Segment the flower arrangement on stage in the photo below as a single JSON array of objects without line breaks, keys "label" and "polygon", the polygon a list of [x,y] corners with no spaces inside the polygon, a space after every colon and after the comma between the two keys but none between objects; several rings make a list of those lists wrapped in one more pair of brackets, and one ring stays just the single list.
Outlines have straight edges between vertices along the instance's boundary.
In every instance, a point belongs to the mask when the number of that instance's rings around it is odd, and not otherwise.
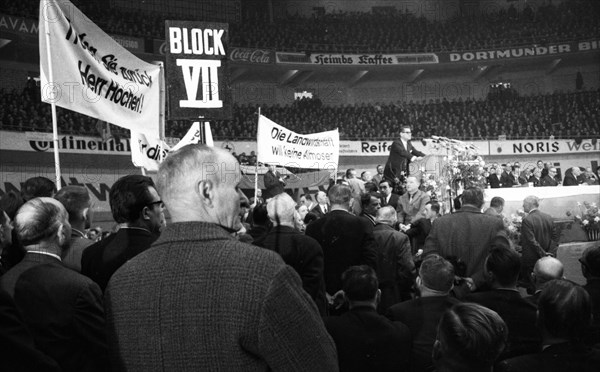
[{"label": "flower arrangement on stage", "polygon": [[441,186],[443,182],[440,179],[436,180],[436,175],[432,174],[423,173],[421,180],[421,190],[428,194],[431,199],[434,200],[440,201],[442,197],[442,190]]},{"label": "flower arrangement on stage", "polygon": [[[586,201],[582,203],[580,202],[577,203],[579,211],[579,213],[574,216],[575,221],[579,223],[586,232],[590,240],[598,240],[600,232],[600,214],[599,209],[596,203],[590,203]],[[572,212],[568,211],[566,216],[571,216]]]},{"label": "flower arrangement on stage", "polygon": [[512,242],[514,247],[516,247],[517,251],[520,251],[521,232],[521,228],[523,219],[527,214],[520,208],[515,214],[511,214],[510,218],[504,217],[503,219],[506,230],[508,233],[509,238]]},{"label": "flower arrangement on stage", "polygon": [[484,175],[485,171],[484,169],[485,163],[482,158],[482,157],[475,154],[465,154],[458,156],[451,155],[447,157],[447,161],[445,164],[445,173],[447,174],[453,188],[457,188],[460,182],[466,188],[476,186],[485,189],[487,182],[486,178]]}]

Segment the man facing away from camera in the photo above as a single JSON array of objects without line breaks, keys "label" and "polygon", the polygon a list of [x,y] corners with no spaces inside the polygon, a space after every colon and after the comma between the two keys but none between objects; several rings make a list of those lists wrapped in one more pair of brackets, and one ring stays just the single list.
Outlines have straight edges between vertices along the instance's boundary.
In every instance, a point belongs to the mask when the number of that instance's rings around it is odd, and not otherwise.
[{"label": "man facing away from camera", "polygon": [[198,145],[190,145],[170,154],[161,165],[157,177],[157,188],[173,220],[150,249],[140,254],[121,267],[110,281],[106,295],[107,320],[111,354],[114,370],[143,371],[197,371],[201,370],[244,371],[338,371],[335,345],[324,327],[315,304],[304,290],[299,276],[277,253],[238,241],[230,235],[240,229],[239,207],[242,193],[238,186],[241,178],[239,165],[233,156],[224,150]]}]

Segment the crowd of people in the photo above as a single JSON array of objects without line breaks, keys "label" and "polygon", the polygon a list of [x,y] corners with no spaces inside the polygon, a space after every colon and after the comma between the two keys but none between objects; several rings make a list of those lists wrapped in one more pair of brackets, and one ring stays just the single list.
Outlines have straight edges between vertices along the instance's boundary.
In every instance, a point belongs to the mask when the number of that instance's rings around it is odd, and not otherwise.
[{"label": "crowd of people", "polygon": [[440,215],[440,204],[420,189],[417,177],[406,174],[406,188],[400,196],[391,190],[397,180],[387,178],[381,165],[374,175],[348,168],[346,175],[324,191],[294,199],[282,188],[284,180],[272,166],[273,179],[258,199],[249,200],[239,187],[241,176],[236,159],[226,150],[191,144],[169,154],[160,167],[155,181],[143,175],[126,175],[113,184],[108,197],[117,230],[96,243],[85,236],[91,225],[90,195],[84,186],[66,186],[57,191],[52,181],[40,176],[24,182],[20,196],[10,192],[0,199],[0,331],[2,367],[10,371],[123,371],[186,370],[427,371],[597,371],[600,367],[600,245],[585,249],[580,260],[585,286],[564,279],[564,263],[556,259],[559,233],[550,216],[540,209],[538,196],[525,197],[520,253],[510,242],[496,201],[484,212],[483,188],[469,187],[463,191],[456,212]]},{"label": "crowd of people", "polygon": [[[288,105],[273,105],[261,106],[261,113],[282,126],[299,133],[312,133],[339,128],[341,140],[377,140],[397,137],[400,125],[407,124],[413,128],[413,137],[426,138],[433,135],[466,140],[496,139],[499,135],[506,135],[506,139],[559,138],[590,138],[600,134],[597,124],[600,120],[600,90],[565,92],[498,99],[475,100],[471,99],[441,100],[437,99],[422,103],[408,102],[381,104],[360,104],[340,106],[324,106],[319,99],[303,99]],[[39,101],[39,89],[34,86],[19,92],[0,91],[0,129],[16,131],[35,131],[50,132],[52,127],[50,106]],[[232,120],[217,121],[212,125],[213,135],[216,140],[255,140],[258,120],[258,105],[234,104]],[[95,119],[58,107],[58,118],[59,134],[100,135],[105,132],[105,126]],[[191,121],[181,120],[169,120],[166,124],[166,137],[183,138],[191,125]],[[123,138],[129,137],[128,130],[110,125],[111,135]]]},{"label": "crowd of people", "polygon": [[[600,30],[596,21],[599,10],[597,1],[567,0],[556,5],[552,3],[533,8],[527,5],[521,12],[512,7],[504,9],[482,6],[474,11],[460,9],[457,15],[445,20],[447,9],[431,9],[429,19],[412,14],[413,9],[397,9],[393,7],[380,11],[368,12],[334,12],[306,17],[293,13],[269,23],[267,13],[251,17],[230,25],[230,43],[234,46],[258,48],[269,48],[280,51],[336,52],[351,53],[431,52],[468,50],[551,43],[596,38],[600,35]],[[108,12],[102,2],[74,2],[82,11],[108,33],[153,39],[164,39],[164,20],[169,19],[182,19],[182,15],[115,8]],[[38,18],[37,1],[32,0],[24,1],[4,0],[2,8],[7,14]],[[191,15],[183,19],[195,20]]]}]

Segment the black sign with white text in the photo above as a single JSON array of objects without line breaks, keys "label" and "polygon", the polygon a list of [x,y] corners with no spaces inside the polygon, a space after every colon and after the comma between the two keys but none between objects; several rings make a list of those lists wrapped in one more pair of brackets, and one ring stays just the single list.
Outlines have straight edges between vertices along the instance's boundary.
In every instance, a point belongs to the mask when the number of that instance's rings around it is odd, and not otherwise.
[{"label": "black sign with white text", "polygon": [[169,119],[186,119],[202,117],[206,119],[230,119],[232,115],[232,104],[227,65],[227,52],[229,32],[228,24],[211,22],[181,21],[166,20],[165,24],[167,45],[166,52],[166,69]]}]

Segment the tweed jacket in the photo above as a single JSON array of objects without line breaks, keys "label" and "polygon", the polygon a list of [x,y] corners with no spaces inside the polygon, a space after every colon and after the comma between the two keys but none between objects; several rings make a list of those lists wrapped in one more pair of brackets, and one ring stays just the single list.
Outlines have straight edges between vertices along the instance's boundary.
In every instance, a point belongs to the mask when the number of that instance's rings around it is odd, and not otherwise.
[{"label": "tweed jacket", "polygon": [[182,222],[169,224],[152,247],[124,264],[112,277],[106,291],[106,301],[109,348],[113,370],[149,372],[158,371],[337,371],[337,356],[334,343],[327,333],[314,303],[303,289],[300,278],[293,268],[287,266],[277,253],[237,241],[225,229],[214,224],[202,222]]},{"label": "tweed jacket", "polygon": [[426,203],[430,201],[430,197],[424,192],[420,190],[417,190],[412,198],[409,202],[409,193],[407,192],[401,196],[400,196],[397,207],[398,215],[398,222],[405,224],[410,224],[414,220],[425,217],[424,212],[425,207]]},{"label": "tweed jacket", "polygon": [[455,213],[444,215],[433,222],[432,229],[425,242],[423,257],[432,253],[436,253],[444,257],[452,256],[462,259],[467,265],[466,275],[474,280],[475,284],[479,287],[485,283],[483,272],[485,259],[489,251],[492,239],[504,231],[503,219],[481,213],[480,209],[469,205],[465,205]]}]

